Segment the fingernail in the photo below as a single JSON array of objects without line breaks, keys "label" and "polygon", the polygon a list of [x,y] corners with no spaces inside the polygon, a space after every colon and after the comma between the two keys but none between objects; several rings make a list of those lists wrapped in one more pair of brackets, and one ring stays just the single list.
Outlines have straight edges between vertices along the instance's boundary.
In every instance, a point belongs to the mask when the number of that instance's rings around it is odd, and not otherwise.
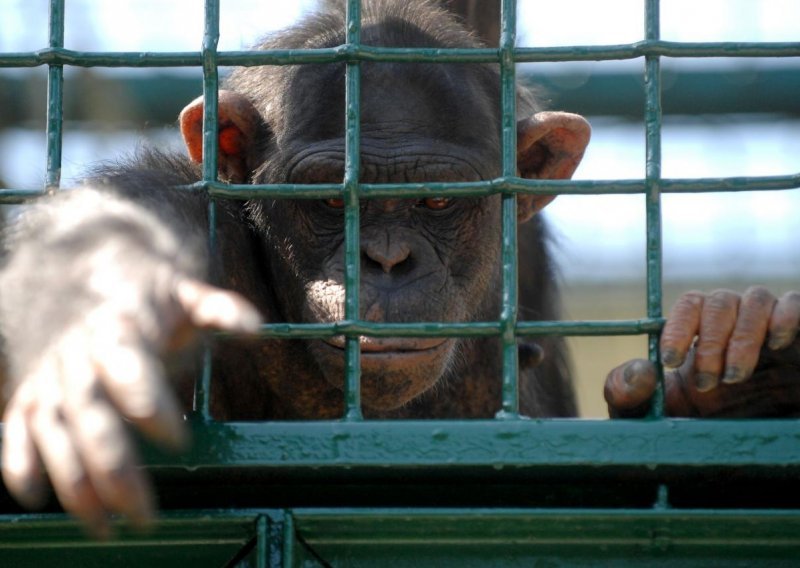
[{"label": "fingernail", "polygon": [[669,348],[662,351],[662,362],[665,366],[670,367],[676,367],[680,365],[681,361],[679,355],[675,349]]},{"label": "fingernail", "polygon": [[739,383],[743,381],[747,378],[748,374],[737,367],[728,367],[722,380],[725,384],[734,384]]},{"label": "fingernail", "polygon": [[718,382],[718,377],[710,373],[698,373],[695,377],[695,383],[696,389],[700,392],[707,392],[711,390],[717,386]]},{"label": "fingernail", "polygon": [[783,334],[779,335],[771,335],[768,342],[768,348],[774,351],[782,349],[787,347],[787,335]]},{"label": "fingernail", "polygon": [[622,375],[623,381],[626,386],[630,386],[633,381],[635,373],[632,364],[628,364],[624,369]]}]

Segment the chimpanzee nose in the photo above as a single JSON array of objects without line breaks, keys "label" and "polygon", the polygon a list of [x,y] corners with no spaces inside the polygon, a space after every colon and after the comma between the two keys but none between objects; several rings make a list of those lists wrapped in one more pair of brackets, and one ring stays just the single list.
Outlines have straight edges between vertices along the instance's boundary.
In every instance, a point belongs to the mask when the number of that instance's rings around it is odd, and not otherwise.
[{"label": "chimpanzee nose", "polygon": [[411,250],[410,246],[405,241],[394,239],[393,241],[387,231],[384,238],[376,238],[370,239],[361,247],[367,259],[381,266],[382,270],[388,274],[393,268],[407,260],[410,256]]}]

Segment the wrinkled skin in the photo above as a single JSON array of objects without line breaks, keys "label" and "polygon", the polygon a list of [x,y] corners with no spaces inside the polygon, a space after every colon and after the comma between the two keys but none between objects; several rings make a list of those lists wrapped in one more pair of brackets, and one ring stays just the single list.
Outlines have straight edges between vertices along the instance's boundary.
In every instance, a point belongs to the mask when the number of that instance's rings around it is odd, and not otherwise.
[{"label": "wrinkled skin", "polygon": [[[209,260],[197,244],[207,233],[207,198],[171,189],[200,179],[199,168],[187,159],[148,151],[129,162],[99,170],[82,188],[34,206],[7,241],[11,250],[0,278],[0,316],[15,387],[4,418],[3,477],[10,492],[24,504],[35,507],[44,496],[43,465],[62,505],[98,536],[108,534],[107,513],[121,513],[143,525],[153,516],[154,502],[124,420],[164,446],[181,447],[186,438],[179,408],[188,398],[181,382],[169,372],[175,356],[205,328],[247,333],[258,329],[259,313],[269,322],[330,322],[343,318],[344,281],[342,199],[217,201],[218,253]],[[451,199],[364,199],[361,204],[361,318],[370,322],[484,321],[498,318],[500,302],[500,197]],[[499,86],[496,70],[486,66],[408,64],[362,65],[361,182],[481,181],[499,175]],[[343,175],[344,65],[248,68],[237,72],[219,97],[220,178],[234,183],[340,183]],[[377,418],[489,418],[500,409],[500,352],[498,340],[361,338],[364,415]],[[212,413],[219,419],[336,418],[342,416],[342,338],[320,340],[224,341],[215,350]],[[735,309],[751,300],[730,293],[686,296],[666,326],[664,350],[671,364],[680,365],[696,335],[702,373],[719,375],[729,365],[738,409],[750,410],[747,372],[753,368],[767,329],[780,366],[799,325],[797,294],[773,302],[762,292],[758,309]],[[589,140],[589,124],[573,114],[540,112],[530,93],[519,92],[518,170],[521,177],[563,179],[571,177]],[[458,24],[430,6],[405,1],[377,0],[365,4],[363,40],[372,45],[476,46]],[[558,303],[544,225],[537,214],[553,197],[521,194],[516,198],[520,225],[520,312],[525,319],[558,319]],[[538,345],[520,344],[521,412],[531,416],[570,416],[576,413],[562,339],[543,337]],[[342,14],[324,15],[267,41],[262,47],[327,47],[344,42]],[[614,416],[644,404],[653,393],[644,386],[654,371],[639,361],[613,371],[608,388]],[[180,118],[191,161],[201,160],[202,100],[190,104]],[[667,380],[682,388],[690,374],[672,374]],[[724,392],[705,379],[704,390]],[[701,397],[693,409],[711,409]],[[167,375],[177,383],[177,401]]]},{"label": "wrinkled skin", "polygon": [[[756,285],[740,295],[729,290],[717,290],[708,294],[695,291],[682,295],[671,310],[660,340],[660,348],[663,360],[668,369],[665,375],[665,412],[668,416],[697,417],[794,416],[800,411],[800,390],[796,387],[800,374],[800,293],[791,291],[777,298],[765,288]],[[605,395],[611,417],[641,417],[648,412],[650,399],[656,387],[655,369],[649,361],[635,360],[611,370],[606,380]]]}]

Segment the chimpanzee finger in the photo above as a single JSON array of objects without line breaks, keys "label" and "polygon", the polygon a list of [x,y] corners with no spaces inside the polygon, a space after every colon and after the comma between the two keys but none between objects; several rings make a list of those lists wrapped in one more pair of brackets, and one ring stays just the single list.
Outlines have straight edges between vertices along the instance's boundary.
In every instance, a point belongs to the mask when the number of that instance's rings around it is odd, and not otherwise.
[{"label": "chimpanzee finger", "polygon": [[42,506],[46,497],[46,486],[38,454],[27,422],[34,400],[30,381],[25,381],[18,388],[9,402],[4,418],[2,453],[2,475],[6,486],[11,494],[25,507],[35,509]]},{"label": "chimpanzee finger", "polygon": [[725,373],[723,379],[724,383],[733,384],[741,382],[749,378],[752,374],[758,361],[760,351],[766,337],[771,314],[777,300],[769,290],[760,286],[755,286],[748,289],[742,296],[740,301],[736,323],[725,354]]},{"label": "chimpanzee finger", "polygon": [[777,302],[774,308],[769,325],[769,341],[768,345],[770,349],[775,350],[783,349],[791,345],[797,335],[800,328],[800,292],[796,291],[790,291],[783,295]]},{"label": "chimpanzee finger", "polygon": [[650,361],[643,359],[634,359],[623,364],[612,370],[607,376],[604,389],[604,396],[607,403],[610,417],[615,418],[633,418],[646,416],[650,407],[650,402],[656,387],[657,382],[655,368]]},{"label": "chimpanzee finger", "polygon": [[37,400],[28,417],[31,436],[39,451],[58,499],[64,509],[82,521],[87,530],[94,536],[102,538],[111,534],[105,508],[94,489],[84,465],[72,434],[68,428],[65,418],[61,385],[53,379],[55,368],[47,364],[47,368],[40,369],[39,374],[27,380],[34,381]]},{"label": "chimpanzee finger", "polygon": [[245,333],[254,333],[258,331],[263,320],[255,307],[237,293],[215,287],[198,280],[185,278],[179,281],[175,286],[175,294],[178,301],[194,325],[200,328],[210,328]]},{"label": "chimpanzee finger", "polygon": [[188,433],[186,425],[182,418],[182,412],[173,391],[169,386],[162,363],[148,349],[139,339],[132,337],[133,332],[119,329],[117,334],[105,333],[95,339],[94,364],[108,396],[125,417],[132,421],[147,437],[160,444],[175,449],[184,449],[188,441]]},{"label": "chimpanzee finger", "polygon": [[680,297],[672,308],[661,335],[660,348],[663,363],[668,367],[677,367],[682,364],[700,328],[701,315],[705,298],[703,293],[696,291],[690,291]]},{"label": "chimpanzee finger", "polygon": [[739,295],[728,290],[716,290],[706,297],[703,306],[695,354],[695,371],[693,378],[695,388],[701,392],[706,392],[716,387],[724,367],[724,358],[728,343],[736,322],[739,304]]},{"label": "chimpanzee finger", "polygon": [[[88,353],[79,348],[88,342],[79,334],[69,334],[63,341],[63,348],[59,352],[62,377],[68,378],[68,389],[65,393],[64,413],[76,441],[85,467],[98,495],[107,509],[125,514],[137,525],[145,525],[152,519],[154,512],[152,491],[147,480],[138,468],[138,459],[130,435],[118,413],[107,398],[108,390],[103,388],[95,364]],[[143,381],[134,377],[133,384]],[[139,398],[134,388],[132,397]]]}]

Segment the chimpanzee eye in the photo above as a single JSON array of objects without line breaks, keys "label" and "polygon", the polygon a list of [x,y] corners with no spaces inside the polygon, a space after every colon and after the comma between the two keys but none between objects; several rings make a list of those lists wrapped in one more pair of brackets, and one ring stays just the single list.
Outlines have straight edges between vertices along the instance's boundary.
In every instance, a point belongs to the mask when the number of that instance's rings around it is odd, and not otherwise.
[{"label": "chimpanzee eye", "polygon": [[323,201],[328,207],[336,209],[341,209],[345,207],[344,199],[340,198],[330,198]]},{"label": "chimpanzee eye", "polygon": [[431,210],[441,210],[447,207],[451,204],[451,199],[447,198],[439,197],[433,198],[427,198],[421,201],[420,204]]}]

